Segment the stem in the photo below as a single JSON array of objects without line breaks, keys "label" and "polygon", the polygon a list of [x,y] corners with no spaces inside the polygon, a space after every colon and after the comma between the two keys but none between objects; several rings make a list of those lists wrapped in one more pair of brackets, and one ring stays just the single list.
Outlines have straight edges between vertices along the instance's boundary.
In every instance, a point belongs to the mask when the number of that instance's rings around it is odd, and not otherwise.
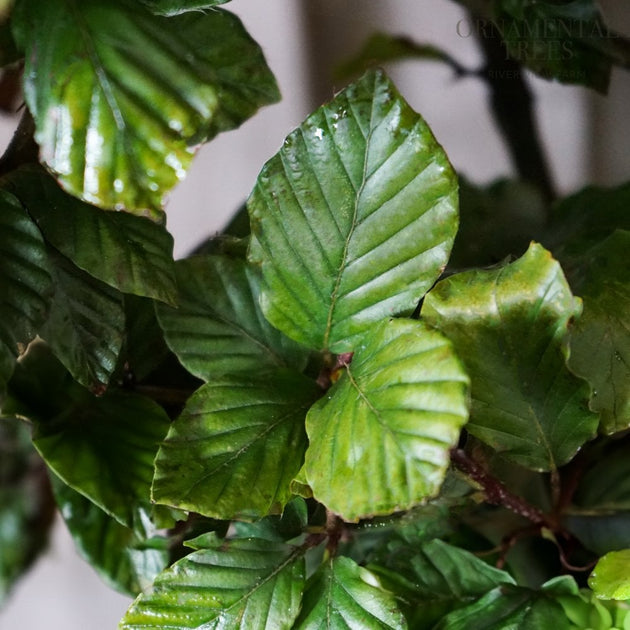
[{"label": "stem", "polygon": [[522,66],[509,56],[501,35],[493,25],[488,24],[489,33],[478,34],[477,38],[485,57],[485,70],[482,75],[490,90],[490,100],[495,119],[500,129],[520,178],[538,186],[549,203],[555,198],[554,187],[545,155],[543,151],[533,111],[533,96],[524,78]]},{"label": "stem", "polygon": [[503,484],[487,472],[462,449],[452,449],[451,454],[451,460],[457,468],[481,486],[488,503],[504,507],[538,525],[548,526],[548,520],[543,512],[506,488]]}]

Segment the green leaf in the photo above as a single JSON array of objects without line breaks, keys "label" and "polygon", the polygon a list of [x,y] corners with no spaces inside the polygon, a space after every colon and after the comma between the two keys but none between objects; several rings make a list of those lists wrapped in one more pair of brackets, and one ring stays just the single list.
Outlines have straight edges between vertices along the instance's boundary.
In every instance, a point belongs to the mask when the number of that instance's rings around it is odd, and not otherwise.
[{"label": "green leaf", "polygon": [[557,80],[562,83],[584,85],[603,93],[607,92],[612,66],[612,58],[606,51],[606,41],[611,35],[603,21],[597,4],[592,0],[575,0],[568,2],[559,2],[548,0],[532,2],[520,0],[500,0],[496,5],[495,21],[512,57],[544,78]]},{"label": "green leaf", "polygon": [[170,352],[163,338],[163,333],[156,316],[155,304],[153,300],[132,295],[126,295],[124,299],[126,318],[125,356],[128,369],[136,381],[142,381],[169,358]]},{"label": "green leaf", "polygon": [[37,222],[47,241],[87,273],[122,292],[153,298],[169,303],[175,303],[177,295],[173,257],[173,238],[164,227],[146,219],[119,212],[105,212],[91,205],[82,202],[63,192],[52,178],[39,169],[25,168],[12,175],[11,183],[14,193],[26,207]]},{"label": "green leaf", "polygon": [[449,464],[449,450],[457,444],[460,432],[467,419],[468,378],[447,339],[439,333],[414,320],[393,319],[381,322],[365,335],[358,346],[351,363],[334,386],[309,410],[306,426],[310,444],[305,459],[306,476],[315,498],[348,521],[409,508],[438,493]]},{"label": "green leaf", "polygon": [[36,123],[35,138],[40,147],[42,162],[54,173],[68,192],[96,205],[159,218],[165,194],[183,177],[197,145],[223,131],[237,127],[261,106],[278,100],[278,89],[257,44],[249,37],[238,18],[217,8],[206,13],[191,12],[172,17],[156,16],[138,0],[99,0],[77,3],[73,0],[23,0],[16,5],[13,19],[15,36],[26,55],[24,96]]},{"label": "green leaf", "polygon": [[191,11],[203,11],[212,7],[223,4],[230,0],[141,0],[152,12],[159,15],[172,16]]},{"label": "green leaf", "polygon": [[340,353],[353,350],[360,336],[375,322],[391,315],[412,312],[422,295],[431,287],[445,266],[457,228],[457,177],[425,122],[408,105],[381,72],[370,72],[312,115],[286,139],[283,147],[264,167],[248,202],[252,231],[249,260],[262,266],[264,281],[261,305],[266,318],[286,335],[310,347]]},{"label": "green leaf", "polygon": [[600,414],[600,429],[603,433],[610,434],[630,428],[630,320],[630,268],[627,262],[630,245],[630,232],[620,230],[595,247],[585,252],[578,264],[582,269],[579,280],[574,283],[584,302],[584,311],[582,316],[571,329],[569,366],[574,372],[588,381],[592,387],[590,409]]},{"label": "green leaf", "polygon": [[48,342],[55,354],[78,382],[101,394],[109,383],[123,342],[124,324],[123,295],[80,270],[67,259],[50,249],[48,253],[53,266],[55,290],[49,317],[39,334]]},{"label": "green leaf", "polygon": [[583,475],[573,497],[573,503],[587,513],[630,511],[630,458],[628,457],[627,444],[621,442],[612,444],[604,450],[596,451],[596,459],[594,463]]},{"label": "green leaf", "polygon": [[14,369],[14,358],[23,352],[26,346],[35,336],[46,318],[50,305],[50,297],[52,293],[52,283],[45,245],[39,231],[17,199],[6,191],[0,189],[0,397]]},{"label": "green leaf", "polygon": [[460,177],[460,225],[449,262],[450,269],[463,269],[497,264],[509,256],[522,254],[530,244],[533,235],[541,233],[546,220],[546,204],[542,194],[532,183],[516,180],[500,179],[487,186],[476,186]]},{"label": "green leaf", "polygon": [[146,543],[151,529],[148,522],[140,523],[143,536],[122,525],[90,501],[57,479],[52,478],[57,504],[79,552],[109,586],[131,596],[135,596],[150,586],[155,578],[168,564],[168,551],[165,547],[161,549]]},{"label": "green leaf", "polygon": [[301,371],[305,366],[309,353],[269,324],[263,317],[259,307],[260,281],[257,271],[249,266],[244,261],[223,256],[199,256],[176,263],[177,279],[180,291],[177,309],[158,305],[157,312],[167,343],[183,365],[193,374],[207,381],[225,374],[250,373],[272,367],[294,367]]},{"label": "green leaf", "polygon": [[299,618],[294,626],[295,630],[401,630],[406,629],[407,625],[392,595],[381,588],[377,578],[371,573],[346,557],[337,557],[326,562],[310,580],[304,596],[303,606]]},{"label": "green leaf", "polygon": [[256,538],[280,542],[290,540],[297,537],[303,533],[308,524],[308,507],[303,497],[295,497],[284,508],[282,515],[271,515],[253,523],[237,522],[232,523],[237,538]]},{"label": "green leaf", "polygon": [[589,577],[588,584],[598,597],[603,599],[626,600],[630,600],[630,549],[611,552],[600,558],[595,568]]},{"label": "green leaf", "polygon": [[370,569],[379,576],[384,586],[404,601],[414,619],[421,620],[423,628],[430,628],[446,614],[475,600],[501,584],[515,584],[513,578],[507,573],[489,565],[469,552],[436,539],[418,544],[418,539],[409,543],[394,539],[379,557],[384,564],[370,565]]},{"label": "green leaf", "polygon": [[[562,200],[552,208],[551,223],[548,236],[545,241],[558,257],[563,264],[575,256],[580,257],[587,250],[609,236],[617,229],[630,230],[630,214],[627,210],[630,200],[630,182],[617,187],[607,188],[590,186],[573,195]],[[571,267],[566,265],[569,278],[571,280]]]},{"label": "green leaf", "polygon": [[16,580],[30,567],[33,562],[46,547],[54,515],[54,506],[43,464],[31,444],[30,431],[26,424],[13,417],[0,417],[0,604],[2,603]]},{"label": "green leaf", "polygon": [[305,576],[305,569],[302,551],[280,543],[256,539],[224,541],[208,535],[201,549],[190,554],[159,575],[155,581],[152,589],[139,596],[129,609],[119,625],[120,630],[182,630],[202,627],[206,630],[289,630],[298,613]]},{"label": "green leaf", "polygon": [[230,375],[215,379],[200,388],[189,400],[181,416],[174,421],[156,457],[153,496],[154,501],[221,519],[256,519],[271,513],[279,513],[290,498],[289,484],[301,467],[307,442],[304,427],[306,411],[321,391],[314,382],[301,375],[284,369],[254,375]]},{"label": "green leaf", "polygon": [[543,592],[536,592],[520,587],[505,585],[493,590],[473,604],[450,613],[435,626],[435,630],[469,630],[473,627],[488,630],[532,630],[546,628],[558,628],[567,629],[571,627],[561,605]]},{"label": "green leaf", "polygon": [[432,45],[418,43],[405,36],[395,36],[384,33],[374,33],[365,43],[360,52],[337,68],[335,72],[335,78],[340,79],[346,78],[363,73],[371,67],[378,66],[388,62],[412,59],[438,61],[448,64],[459,76],[467,72],[454,58],[442,50]]},{"label": "green leaf", "polygon": [[137,521],[139,510],[151,511],[150,486],[153,474],[153,461],[159,445],[167,431],[169,420],[162,408],[152,401],[137,395],[119,391],[113,391],[100,398],[87,395],[55,416],[38,419],[35,424],[33,437],[35,446],[52,470],[68,485],[86,497],[125,526],[131,527]]},{"label": "green leaf", "polygon": [[424,318],[448,335],[471,376],[472,386],[471,419],[466,428],[469,432],[511,460],[527,468],[544,471],[554,470],[570,460],[581,446],[595,435],[598,417],[587,409],[589,386],[566,369],[566,341],[569,322],[580,313],[580,302],[573,297],[559,265],[541,245],[532,244],[526,254],[513,263],[497,269],[460,273],[440,282],[426,298],[422,312]]}]

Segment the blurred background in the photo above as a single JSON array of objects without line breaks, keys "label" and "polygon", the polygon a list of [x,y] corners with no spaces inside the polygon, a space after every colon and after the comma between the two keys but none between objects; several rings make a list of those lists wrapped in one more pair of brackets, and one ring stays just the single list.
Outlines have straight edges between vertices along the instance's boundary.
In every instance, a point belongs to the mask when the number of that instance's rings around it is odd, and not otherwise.
[{"label": "blurred background", "polygon": [[[234,0],[226,8],[240,15],[252,36],[260,43],[281,87],[283,102],[265,109],[237,130],[222,135],[201,149],[187,179],[172,193],[168,206],[168,226],[175,238],[175,256],[182,257],[207,236],[221,229],[235,210],[245,201],[264,162],[278,150],[285,136],[319,105],[328,100],[345,85],[333,79],[333,67],[358,52],[366,38],[376,31],[402,35],[443,48],[468,69],[479,67],[482,58],[475,41],[458,23],[467,17],[451,0],[275,0],[269,2]],[[630,122],[627,105],[630,100],[630,73],[615,69],[608,97],[598,96],[582,88],[568,87],[527,76],[535,97],[537,120],[556,186],[564,194],[588,183],[613,184],[630,180]],[[437,62],[407,61],[389,65],[386,69],[406,99],[427,121],[457,170],[475,183],[488,183],[497,178],[514,174],[508,154],[489,112],[486,86],[476,78],[457,78],[451,68]],[[34,630],[45,626],[47,630],[113,630],[130,602],[102,584],[94,571],[77,556],[63,523],[57,521],[50,550],[16,587],[0,616],[0,629]],[[607,24],[630,35],[630,15],[624,2],[601,1]],[[5,147],[18,118],[0,118],[0,141]]]}]

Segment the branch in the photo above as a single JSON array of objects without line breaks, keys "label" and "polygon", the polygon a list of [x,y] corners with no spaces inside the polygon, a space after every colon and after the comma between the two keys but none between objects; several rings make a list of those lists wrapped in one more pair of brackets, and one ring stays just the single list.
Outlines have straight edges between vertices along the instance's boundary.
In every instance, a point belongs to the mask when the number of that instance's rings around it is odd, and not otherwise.
[{"label": "branch", "polygon": [[527,519],[537,525],[550,526],[547,518],[543,512],[506,488],[503,484],[487,472],[462,449],[452,449],[451,454],[451,461],[457,468],[481,486],[488,503],[501,506]]},{"label": "branch", "polygon": [[552,202],[556,195],[547,162],[540,139],[533,111],[533,98],[523,75],[523,67],[508,55],[504,42],[497,29],[493,25],[488,24],[491,34],[476,34],[485,58],[485,69],[482,76],[490,90],[490,100],[494,116],[509,150],[513,162],[521,178],[538,186],[548,202]]}]

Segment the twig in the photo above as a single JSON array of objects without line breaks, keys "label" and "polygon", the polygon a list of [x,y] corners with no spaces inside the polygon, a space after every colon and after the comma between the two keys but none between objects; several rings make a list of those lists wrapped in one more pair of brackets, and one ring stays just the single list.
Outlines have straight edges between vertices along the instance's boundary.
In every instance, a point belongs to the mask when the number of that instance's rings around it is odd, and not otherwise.
[{"label": "twig", "polygon": [[452,449],[451,454],[451,461],[457,468],[481,486],[488,503],[501,506],[527,519],[537,525],[550,526],[548,520],[543,512],[506,488],[503,484],[487,472],[462,449]]}]

